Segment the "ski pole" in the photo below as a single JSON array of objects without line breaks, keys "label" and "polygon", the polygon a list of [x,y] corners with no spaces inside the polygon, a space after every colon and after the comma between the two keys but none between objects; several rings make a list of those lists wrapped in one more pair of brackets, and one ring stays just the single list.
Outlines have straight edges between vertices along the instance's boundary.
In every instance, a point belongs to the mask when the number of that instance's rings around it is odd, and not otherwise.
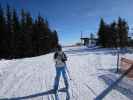
[{"label": "ski pole", "polygon": [[70,75],[70,71],[68,69],[66,65],[66,68],[67,74],[70,80],[72,80]]}]

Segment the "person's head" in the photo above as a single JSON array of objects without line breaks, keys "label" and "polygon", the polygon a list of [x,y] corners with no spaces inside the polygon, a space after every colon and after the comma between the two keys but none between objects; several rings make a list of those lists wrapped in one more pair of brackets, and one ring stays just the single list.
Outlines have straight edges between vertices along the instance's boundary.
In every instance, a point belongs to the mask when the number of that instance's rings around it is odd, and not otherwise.
[{"label": "person's head", "polygon": [[62,49],[61,45],[57,45],[57,51],[62,51]]}]

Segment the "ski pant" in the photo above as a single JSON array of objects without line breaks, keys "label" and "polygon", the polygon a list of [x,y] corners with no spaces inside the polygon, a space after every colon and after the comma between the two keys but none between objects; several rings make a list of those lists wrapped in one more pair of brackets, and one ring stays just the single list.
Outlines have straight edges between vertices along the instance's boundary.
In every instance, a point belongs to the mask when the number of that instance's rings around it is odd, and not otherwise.
[{"label": "ski pant", "polygon": [[68,79],[65,68],[66,66],[62,67],[56,67],[56,75],[54,85],[54,89],[57,90],[59,85],[59,82],[61,74],[62,74],[64,80],[65,86],[67,89],[68,87]]}]

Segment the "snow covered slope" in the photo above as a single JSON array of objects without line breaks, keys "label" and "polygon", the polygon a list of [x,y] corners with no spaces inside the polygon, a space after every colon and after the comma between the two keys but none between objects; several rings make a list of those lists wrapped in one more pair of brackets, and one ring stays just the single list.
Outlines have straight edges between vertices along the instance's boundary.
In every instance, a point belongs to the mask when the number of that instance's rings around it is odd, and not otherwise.
[{"label": "snow covered slope", "polygon": [[[0,63],[0,100],[6,98],[10,99],[13,98],[29,100],[51,100],[52,96],[47,94],[48,90],[52,89],[53,87],[54,78],[55,74],[55,70],[53,58],[53,53],[37,57],[29,58],[14,60],[1,60]],[[67,65],[70,72],[70,77],[71,75],[72,80],[69,80],[70,86],[69,93],[70,91],[71,100],[92,100],[98,96],[102,91],[108,87],[108,85],[100,76],[112,74],[111,69],[115,69],[116,67],[116,62],[117,56],[113,53],[115,50],[106,49],[102,50],[93,48],[94,49],[90,49],[83,47],[71,47],[67,48],[63,48],[66,53],[68,57]],[[129,88],[129,92],[127,93],[131,95],[128,95],[121,90],[115,89],[108,94],[104,99],[105,100],[130,100],[133,95],[133,91],[131,91],[130,92],[130,88],[133,88],[132,85],[127,89],[126,88],[127,92]],[[59,94],[60,100],[65,100],[65,93],[60,92]],[[133,54],[127,54],[123,55],[119,55],[129,58],[133,59]],[[64,85],[63,81],[61,78],[60,84],[60,88],[65,86]],[[114,74],[117,78],[120,75]],[[128,81],[130,85],[133,81]]]}]

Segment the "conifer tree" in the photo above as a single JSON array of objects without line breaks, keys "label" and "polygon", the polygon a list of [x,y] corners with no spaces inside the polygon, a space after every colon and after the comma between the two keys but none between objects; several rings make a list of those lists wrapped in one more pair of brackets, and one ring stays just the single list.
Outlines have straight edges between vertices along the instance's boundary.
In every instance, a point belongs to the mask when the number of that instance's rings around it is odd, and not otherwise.
[{"label": "conifer tree", "polygon": [[5,20],[3,8],[1,7],[1,3],[0,5],[0,57],[4,57],[5,53],[5,47],[6,43],[5,45],[5,39],[4,41],[5,37]]},{"label": "conifer tree", "polygon": [[119,39],[118,37],[120,47],[122,47],[123,48],[124,46],[125,48],[128,43],[128,26],[126,21],[119,17],[118,19],[118,23],[117,28],[118,35]]},{"label": "conifer tree", "polygon": [[111,34],[109,35],[110,39],[111,47],[115,47],[116,48],[118,46],[117,41],[118,36],[117,29],[116,30],[117,25],[115,21],[113,22],[112,22],[110,26],[110,30]]},{"label": "conifer tree", "polygon": [[33,26],[33,20],[29,12],[27,12],[26,15],[26,29],[24,30],[26,30],[24,34],[26,44],[24,45],[27,47],[24,47],[28,50],[26,50],[27,52],[26,53],[28,54],[25,54],[31,56],[33,52],[32,45],[33,45],[32,40]]},{"label": "conifer tree", "polygon": [[12,36],[12,49],[13,51],[12,52],[14,57],[17,56],[18,52],[17,48],[17,44],[19,40],[16,38],[20,37],[17,35],[20,35],[20,27],[19,18],[17,14],[16,9],[13,9],[13,13],[12,24],[12,31],[13,29]]},{"label": "conifer tree", "polygon": [[[35,22],[33,19],[30,13],[22,9],[21,11],[21,15],[18,15],[17,10],[15,9],[10,8],[9,4],[8,6],[7,4],[6,10],[4,10],[3,9],[0,4],[0,47],[1,45],[0,52],[0,58],[20,58],[25,57],[36,56],[48,53],[54,50],[55,47],[58,43],[58,36],[56,31],[51,31],[48,21],[46,20],[39,14],[37,18],[35,18]],[[4,15],[4,11],[7,12]]]},{"label": "conifer tree", "polygon": [[105,37],[106,32],[105,31],[106,25],[103,19],[104,18],[101,18],[100,23],[99,29],[98,32],[98,43],[100,46],[105,47],[105,41],[106,43],[105,39],[106,41],[106,35]]},{"label": "conifer tree", "polygon": [[13,32],[12,27],[12,18],[11,20],[12,16],[11,9],[9,5],[7,3],[6,14],[6,30],[5,34],[6,48],[5,46],[6,52],[6,56],[10,58],[11,56],[12,58],[12,45],[11,47],[12,43],[12,30]]}]

